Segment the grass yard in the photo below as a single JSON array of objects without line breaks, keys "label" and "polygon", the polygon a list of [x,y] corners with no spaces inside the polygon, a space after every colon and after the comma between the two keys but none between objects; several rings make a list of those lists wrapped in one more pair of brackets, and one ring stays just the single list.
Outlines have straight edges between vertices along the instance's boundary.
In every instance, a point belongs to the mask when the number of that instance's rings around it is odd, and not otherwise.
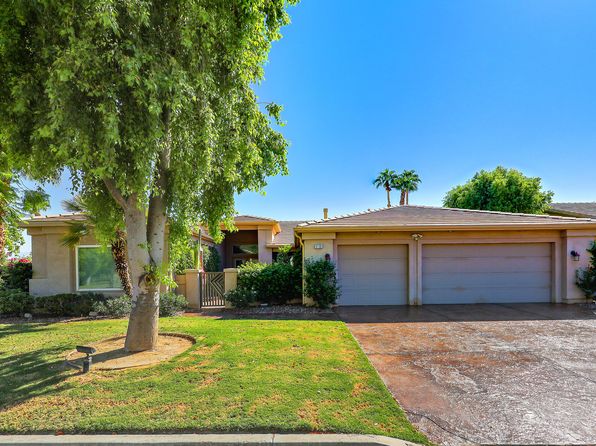
[{"label": "grass yard", "polygon": [[113,320],[44,324],[0,325],[0,433],[64,432],[69,433],[96,432],[176,432],[226,431],[291,432],[333,432],[379,434],[425,443],[425,437],[413,428],[343,324],[330,321],[224,320],[189,317],[161,318],[161,330],[191,334],[199,340],[189,351],[167,362],[152,367],[119,371],[97,371],[84,375],[64,367],[64,355],[77,345],[124,333],[127,321]]}]

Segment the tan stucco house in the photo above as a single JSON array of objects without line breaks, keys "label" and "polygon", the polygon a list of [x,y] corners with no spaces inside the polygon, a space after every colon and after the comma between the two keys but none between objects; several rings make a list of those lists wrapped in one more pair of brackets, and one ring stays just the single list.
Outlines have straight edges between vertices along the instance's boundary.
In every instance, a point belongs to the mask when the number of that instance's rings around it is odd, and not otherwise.
[{"label": "tan stucco house", "polygon": [[[268,263],[274,260],[280,247],[285,245],[302,246],[304,258],[327,257],[336,263],[341,290],[340,305],[411,305],[434,304],[535,302],[573,303],[586,301],[575,283],[576,270],[589,264],[586,249],[596,237],[596,219],[548,215],[531,215],[407,205],[368,211],[309,222],[276,220],[271,218],[242,215],[235,218],[236,231],[227,233],[223,242],[217,246],[206,231],[201,231],[202,246],[213,245],[221,252],[222,268],[234,268],[251,259]],[[106,293],[121,293],[118,279],[110,265],[110,255],[99,247],[93,237],[89,237],[75,248],[67,248],[60,242],[70,222],[86,218],[79,214],[63,214],[54,216],[34,217],[24,224],[32,238],[33,277],[30,282],[31,293],[38,295],[91,291]],[[304,296],[305,305],[313,302]]]},{"label": "tan stucco house", "polygon": [[[69,213],[49,216],[37,216],[25,221],[22,226],[31,237],[32,251],[33,277],[30,281],[30,293],[34,295],[49,295],[62,293],[97,292],[113,295],[122,293],[119,279],[115,272],[111,255],[106,249],[101,247],[92,235],[85,237],[78,246],[71,248],[64,246],[62,240],[72,222],[84,220],[85,215]],[[275,258],[280,247],[286,245],[294,245],[296,241],[293,229],[299,222],[278,221],[268,218],[243,215],[235,217],[235,225],[238,230],[234,232],[224,231],[225,237],[221,244],[216,244],[207,231],[203,230],[200,235],[202,247],[213,246],[220,252],[222,268],[237,267],[242,263],[252,259],[270,264]],[[198,241],[199,234],[192,236]]]},{"label": "tan stucco house", "polygon": [[[375,210],[304,223],[295,229],[303,245],[304,257],[328,257],[336,263],[341,290],[340,305],[404,305],[541,302],[566,303],[585,302],[585,298],[575,284],[575,270],[588,264],[586,249],[596,237],[596,219],[543,215],[534,215],[407,205]],[[303,303],[312,303],[306,295]],[[579,258],[571,253],[579,253]]]}]

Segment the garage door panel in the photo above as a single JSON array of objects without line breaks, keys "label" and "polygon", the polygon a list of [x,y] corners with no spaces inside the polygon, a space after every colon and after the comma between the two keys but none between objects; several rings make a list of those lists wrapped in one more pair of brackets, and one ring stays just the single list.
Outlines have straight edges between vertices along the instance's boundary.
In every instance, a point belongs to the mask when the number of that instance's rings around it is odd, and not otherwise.
[{"label": "garage door panel", "polygon": [[443,304],[450,303],[467,304],[490,303],[515,303],[524,302],[528,303],[539,302],[547,302],[550,298],[550,287],[529,288],[511,287],[505,287],[497,289],[454,289],[450,291],[457,294],[457,301],[445,302],[445,290],[429,290],[423,294],[425,304]]},{"label": "garage door panel", "polygon": [[357,275],[361,275],[363,268],[363,263],[374,264],[374,269],[370,268],[370,274],[382,275],[391,274],[395,274],[396,271],[403,271],[407,266],[407,259],[385,259],[363,258],[356,260],[342,260],[341,263],[342,274],[347,275],[352,274]]},{"label": "garage door panel", "polygon": [[426,258],[424,272],[428,274],[433,274],[438,272],[449,273],[465,273],[471,271],[486,271],[503,273],[523,271],[528,272],[551,272],[551,257],[539,257],[535,258],[527,257],[523,257],[511,258],[507,257],[495,258],[482,257],[478,258]]},{"label": "garage door panel", "polygon": [[477,303],[546,302],[550,302],[551,296],[552,268],[551,243],[526,243],[510,244],[423,245],[422,256],[422,304]]},{"label": "garage door panel", "polygon": [[449,273],[438,273],[430,274],[423,290],[449,288],[454,289],[460,286],[463,282],[467,288],[488,288],[511,287],[542,287],[550,282],[551,275],[549,271],[528,274],[524,272],[506,273],[495,273],[487,274],[471,273],[467,272],[456,275]]},{"label": "garage door panel", "polygon": [[341,305],[403,305],[407,303],[407,282],[408,256],[407,245],[340,245],[338,249],[338,273],[341,290],[341,296],[338,302]]},{"label": "garage door panel", "polygon": [[550,243],[496,243],[494,244],[455,244],[433,245],[424,245],[426,249],[425,257],[443,257],[447,258],[468,257],[524,257],[550,257]]}]

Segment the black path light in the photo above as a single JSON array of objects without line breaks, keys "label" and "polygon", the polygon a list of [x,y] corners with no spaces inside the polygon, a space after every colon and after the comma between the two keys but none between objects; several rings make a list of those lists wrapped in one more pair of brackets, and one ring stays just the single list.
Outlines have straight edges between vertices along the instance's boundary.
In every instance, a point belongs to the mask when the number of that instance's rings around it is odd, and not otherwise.
[{"label": "black path light", "polygon": [[82,360],[83,365],[82,372],[85,373],[89,372],[92,363],[92,359],[91,355],[95,353],[96,351],[97,350],[93,347],[87,346],[76,346],[76,349],[78,352],[86,354],[86,357]]}]

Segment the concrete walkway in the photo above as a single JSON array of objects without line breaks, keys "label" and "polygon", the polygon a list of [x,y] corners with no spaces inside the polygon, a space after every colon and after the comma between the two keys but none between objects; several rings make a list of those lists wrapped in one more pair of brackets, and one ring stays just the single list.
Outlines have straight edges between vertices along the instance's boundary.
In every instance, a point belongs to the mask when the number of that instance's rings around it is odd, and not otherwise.
[{"label": "concrete walkway", "polygon": [[433,305],[418,307],[342,307],[337,310],[395,397],[407,412],[411,421],[435,443],[446,445],[483,444],[596,444],[596,317],[587,308],[575,305],[520,304],[516,305]]},{"label": "concrete walkway", "polygon": [[234,446],[238,445],[251,446],[271,445],[286,446],[318,445],[323,446],[337,445],[342,446],[374,446],[378,445],[395,446],[414,446],[416,444],[388,437],[368,435],[332,434],[166,434],[157,434],[155,435],[21,435],[0,436],[0,445],[20,445],[35,446],[54,445],[85,446],[122,444],[131,445],[174,446],[194,445],[203,446]]}]

